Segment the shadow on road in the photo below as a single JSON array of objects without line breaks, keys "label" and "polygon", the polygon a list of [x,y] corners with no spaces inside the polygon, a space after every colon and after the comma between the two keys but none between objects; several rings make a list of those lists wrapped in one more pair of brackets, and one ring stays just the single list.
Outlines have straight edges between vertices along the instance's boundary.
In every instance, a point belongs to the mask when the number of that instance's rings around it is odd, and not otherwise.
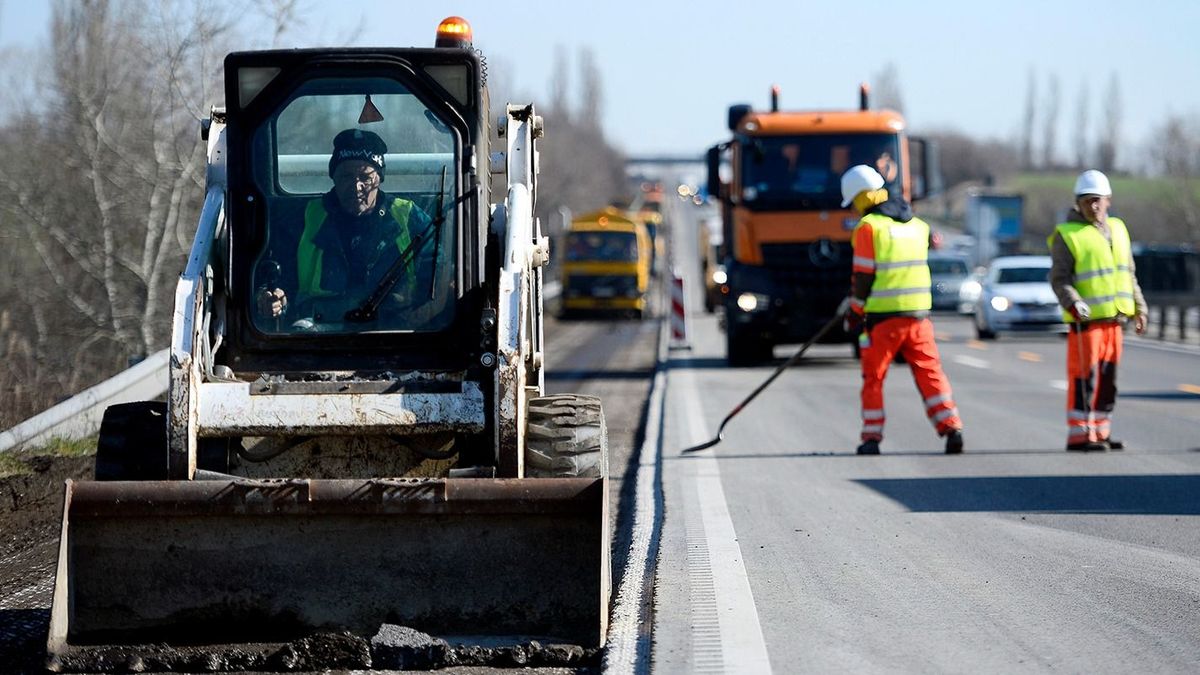
[{"label": "shadow on road", "polygon": [[1126,399],[1167,400],[1200,401],[1200,393],[1173,390],[1159,391],[1138,391],[1128,392],[1122,389],[1119,394],[1119,398]]},{"label": "shadow on road", "polygon": [[1055,476],[862,479],[855,481],[899,503],[914,512],[1011,512],[1150,515],[1200,515],[1200,475],[1111,475],[1107,476]]},{"label": "shadow on road", "polygon": [[591,369],[569,370],[546,370],[544,379],[551,381],[598,380],[647,380],[653,376],[654,371],[651,367],[641,369]]}]

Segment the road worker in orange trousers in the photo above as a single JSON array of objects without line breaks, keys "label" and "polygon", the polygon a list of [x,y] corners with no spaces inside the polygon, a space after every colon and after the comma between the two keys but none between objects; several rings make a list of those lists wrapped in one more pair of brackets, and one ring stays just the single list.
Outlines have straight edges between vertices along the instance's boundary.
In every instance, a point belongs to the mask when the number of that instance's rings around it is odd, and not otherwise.
[{"label": "road worker in orange trousers", "polygon": [[889,197],[882,176],[872,167],[857,164],[841,177],[842,206],[851,206],[862,216],[853,233],[853,267],[851,295],[845,316],[846,330],[852,334],[861,328],[860,345],[863,382],[862,391],[862,431],[858,454],[878,454],[885,421],[883,384],[890,364],[899,353],[909,363],[928,418],[945,441],[945,453],[954,454],[963,452],[962,425],[948,380],[942,369],[929,315],[932,304],[930,272],[927,261],[930,236],[929,224],[914,216],[910,205],[898,195]]},{"label": "road worker in orange trousers", "polygon": [[1128,230],[1122,220],[1108,215],[1112,192],[1108,178],[1101,171],[1089,170],[1080,174],[1075,184],[1075,208],[1064,223],[1058,224],[1048,240],[1052,259],[1050,283],[1064,310],[1064,319],[1070,327],[1067,349],[1068,390],[1067,405],[1068,432],[1066,449],[1070,451],[1122,450],[1125,444],[1110,435],[1111,416],[1116,400],[1116,371],[1122,352],[1123,324],[1132,317],[1137,334],[1143,334],[1147,326],[1147,306],[1136,279]]}]

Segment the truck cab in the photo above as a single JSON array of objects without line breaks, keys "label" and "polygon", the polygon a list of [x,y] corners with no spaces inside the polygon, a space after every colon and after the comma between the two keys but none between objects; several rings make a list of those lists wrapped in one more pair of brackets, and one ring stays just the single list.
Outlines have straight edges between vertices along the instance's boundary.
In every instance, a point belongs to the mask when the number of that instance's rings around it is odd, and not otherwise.
[{"label": "truck cab", "polygon": [[[720,196],[723,238],[727,246],[726,342],[730,364],[749,364],[770,358],[773,345],[806,341],[835,316],[838,305],[848,292],[852,261],[851,233],[859,218],[852,210],[841,206],[840,176],[853,165],[866,164],[875,167],[885,179],[888,192],[914,201],[927,195],[937,176],[929,144],[907,136],[904,118],[894,111],[869,109],[864,88],[859,110],[780,112],[776,94],[770,110],[756,111],[746,104],[729,108],[728,125],[733,138],[708,150],[709,194]],[[837,329],[827,334],[826,341],[847,341],[851,338]],[[721,165],[727,162],[729,180],[721,179]]]}]

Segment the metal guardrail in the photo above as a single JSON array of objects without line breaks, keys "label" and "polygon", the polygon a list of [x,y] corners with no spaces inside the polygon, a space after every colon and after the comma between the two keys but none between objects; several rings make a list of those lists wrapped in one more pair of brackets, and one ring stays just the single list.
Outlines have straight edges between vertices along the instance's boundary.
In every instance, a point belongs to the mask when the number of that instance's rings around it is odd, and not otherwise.
[{"label": "metal guardrail", "polygon": [[168,386],[168,350],[163,349],[130,368],[38,414],[11,428],[0,433],[0,453],[46,443],[54,438],[76,439],[86,437],[98,431],[106,408],[111,405],[126,402],[155,399],[164,395]]}]

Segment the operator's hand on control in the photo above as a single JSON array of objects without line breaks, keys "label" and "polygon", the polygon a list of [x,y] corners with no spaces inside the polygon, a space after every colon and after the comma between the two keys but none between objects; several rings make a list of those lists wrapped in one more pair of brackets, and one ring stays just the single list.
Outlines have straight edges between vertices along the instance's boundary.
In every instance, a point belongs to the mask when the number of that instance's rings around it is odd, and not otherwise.
[{"label": "operator's hand on control", "polygon": [[1085,302],[1081,301],[1075,301],[1069,310],[1072,316],[1078,321],[1087,321],[1090,317],[1090,308]]},{"label": "operator's hand on control", "polygon": [[270,289],[264,287],[259,290],[257,297],[257,308],[260,315],[268,317],[275,318],[282,316],[286,312],[288,301],[285,292],[280,288]]},{"label": "operator's hand on control", "polygon": [[1135,315],[1134,320],[1134,327],[1137,335],[1144,335],[1148,326],[1148,316],[1140,313]]}]

